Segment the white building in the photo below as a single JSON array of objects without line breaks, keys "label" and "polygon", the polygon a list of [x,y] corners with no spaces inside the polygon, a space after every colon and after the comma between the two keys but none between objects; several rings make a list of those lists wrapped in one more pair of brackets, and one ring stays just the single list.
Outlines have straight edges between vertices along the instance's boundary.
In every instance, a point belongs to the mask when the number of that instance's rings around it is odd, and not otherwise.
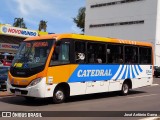
[{"label": "white building", "polygon": [[134,40],[152,42],[155,47],[155,64],[160,66],[160,0],[85,0],[87,1],[86,6],[86,11],[85,30],[85,34],[89,35],[93,35],[107,37],[112,37],[116,38]]}]

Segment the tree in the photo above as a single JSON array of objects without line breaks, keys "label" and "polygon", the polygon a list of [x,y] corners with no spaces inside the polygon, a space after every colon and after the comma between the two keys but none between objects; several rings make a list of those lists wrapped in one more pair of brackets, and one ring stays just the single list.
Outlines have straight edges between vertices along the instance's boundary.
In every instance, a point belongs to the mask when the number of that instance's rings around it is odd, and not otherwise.
[{"label": "tree", "polygon": [[24,22],[23,18],[15,18],[14,21],[13,25],[14,27],[18,27],[27,29],[27,28]]},{"label": "tree", "polygon": [[47,25],[47,21],[41,20],[39,24],[39,28],[38,28],[40,32],[43,28],[44,32],[46,32]]},{"label": "tree", "polygon": [[74,23],[76,23],[77,27],[78,27],[83,30],[81,31],[84,32],[85,22],[85,12],[86,8],[85,7],[81,7],[78,12],[78,15],[74,18],[73,19]]}]

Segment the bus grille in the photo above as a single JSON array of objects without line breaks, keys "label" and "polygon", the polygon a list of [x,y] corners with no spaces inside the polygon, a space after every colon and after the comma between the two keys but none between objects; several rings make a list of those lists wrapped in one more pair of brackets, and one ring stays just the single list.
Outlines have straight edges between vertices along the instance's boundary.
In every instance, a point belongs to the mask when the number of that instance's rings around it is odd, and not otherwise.
[{"label": "bus grille", "polygon": [[18,85],[10,84],[14,87],[22,88],[26,88],[28,86],[26,85]]},{"label": "bus grille", "polygon": [[[26,90],[20,90],[21,94],[23,95],[27,95],[28,93],[28,91]],[[9,90],[13,93],[15,93],[15,89],[11,89]]]}]

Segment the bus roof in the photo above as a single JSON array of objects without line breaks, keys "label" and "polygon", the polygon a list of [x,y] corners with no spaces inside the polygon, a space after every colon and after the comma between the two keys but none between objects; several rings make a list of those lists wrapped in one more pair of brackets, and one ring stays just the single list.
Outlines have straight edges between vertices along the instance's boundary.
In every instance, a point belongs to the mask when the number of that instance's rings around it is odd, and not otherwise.
[{"label": "bus roof", "polygon": [[45,35],[34,37],[30,37],[24,40],[25,41],[39,40],[46,39],[46,40],[49,39],[47,40],[52,39],[61,40],[63,38],[69,38],[83,40],[89,40],[94,41],[105,42],[114,43],[129,44],[133,45],[146,46],[150,46],[151,48],[152,44],[148,42],[134,41],[130,40],[126,40],[115,38],[107,38],[103,37],[91,36],[86,35],[74,34],[47,34],[49,35]]}]

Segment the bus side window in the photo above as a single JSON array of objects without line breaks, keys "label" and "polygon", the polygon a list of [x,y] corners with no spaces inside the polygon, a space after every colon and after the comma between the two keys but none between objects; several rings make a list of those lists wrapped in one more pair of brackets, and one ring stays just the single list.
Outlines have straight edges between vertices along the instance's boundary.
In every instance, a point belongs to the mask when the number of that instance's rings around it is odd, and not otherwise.
[{"label": "bus side window", "polygon": [[151,60],[152,54],[152,49],[150,48],[145,47],[147,48],[144,47],[140,47],[139,50],[140,63],[143,64],[149,64],[153,61]]},{"label": "bus side window", "polygon": [[54,51],[52,55],[50,65],[53,65],[66,64],[70,62],[69,59],[69,44],[63,43],[60,45],[58,45],[56,46]]},{"label": "bus side window", "polygon": [[105,50],[106,52],[105,45],[106,44],[96,43],[88,43],[87,48],[88,54],[87,52],[88,58],[88,63],[106,63],[106,55],[105,52],[106,54]]},{"label": "bus side window", "polygon": [[85,47],[85,42],[76,41],[75,44],[75,62],[78,63],[85,63],[86,59],[85,50],[86,52]]},{"label": "bus side window", "polygon": [[125,46],[125,62],[131,64],[133,64],[138,63],[138,48],[134,46]]},{"label": "bus side window", "polygon": [[109,44],[107,46],[107,57],[108,61],[107,59],[108,63],[123,63],[124,62],[123,57],[123,46],[119,45],[115,45]]},{"label": "bus side window", "polygon": [[93,43],[88,43],[87,46],[87,53],[88,59],[88,63],[95,63],[95,55],[94,48],[95,50],[94,45]]}]

